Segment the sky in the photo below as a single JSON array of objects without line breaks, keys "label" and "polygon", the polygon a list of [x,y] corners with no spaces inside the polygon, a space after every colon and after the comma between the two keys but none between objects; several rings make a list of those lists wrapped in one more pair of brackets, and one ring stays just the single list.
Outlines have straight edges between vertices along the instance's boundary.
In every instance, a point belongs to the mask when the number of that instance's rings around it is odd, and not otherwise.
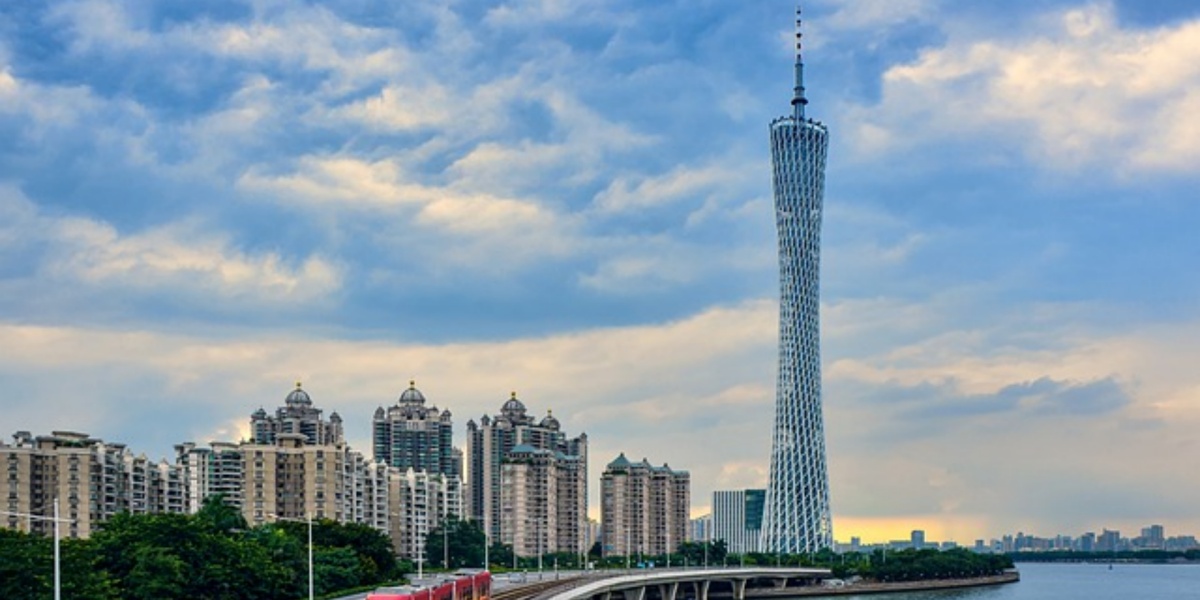
[{"label": "sky", "polygon": [[[588,433],[593,515],[600,472],[618,454],[691,471],[693,514],[707,513],[713,490],[764,487],[767,479],[776,368],[778,278],[767,123],[790,112],[794,2],[683,0],[213,1],[63,0],[4,3],[0,10],[0,432],[79,430],[161,459],[179,442],[238,441],[256,408],[275,409],[299,380],[320,408],[342,415],[351,445],[368,454],[370,417],[414,382],[432,404],[452,410],[459,444],[468,420],[495,413],[514,390],[534,415],[552,411],[569,434]],[[1164,524],[1168,535],[1200,534],[1195,458],[1200,452],[1200,235],[1200,6],[1188,1],[1085,1],[813,0],[804,3],[808,114],[831,129],[822,248],[822,349],[825,419],[836,539],[897,540],[913,529],[964,543],[1018,531],[1048,536]]]}]

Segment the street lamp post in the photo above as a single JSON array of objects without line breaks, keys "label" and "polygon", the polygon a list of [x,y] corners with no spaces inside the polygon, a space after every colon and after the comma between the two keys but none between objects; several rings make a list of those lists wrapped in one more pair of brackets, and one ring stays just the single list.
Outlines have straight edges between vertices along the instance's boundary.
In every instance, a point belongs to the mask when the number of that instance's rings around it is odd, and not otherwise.
[{"label": "street lamp post", "polygon": [[282,517],[272,514],[266,515],[278,521],[305,522],[307,525],[307,549],[308,571],[308,596],[309,600],[314,600],[315,594],[315,589],[313,549],[313,528],[312,517],[311,513],[306,515],[305,519],[301,519]]},{"label": "street lamp post", "polygon": [[53,519],[54,533],[54,542],[53,546],[54,562],[54,594],[55,600],[61,600],[61,567],[60,544],[60,526],[59,501],[56,497],[53,503],[54,515]]},{"label": "street lamp post", "polygon": [[74,522],[69,518],[60,518],[59,511],[59,501],[56,497],[53,502],[53,517],[49,517],[27,513],[22,513],[6,511],[0,511],[0,515],[6,515],[24,517],[31,523],[33,520],[52,521],[54,529],[53,550],[53,558],[54,600],[61,600],[61,565],[60,542],[60,522]]},{"label": "street lamp post", "polygon": [[312,517],[310,512],[306,517],[307,521],[308,545],[308,576],[309,600],[314,600],[315,583],[314,574],[313,545],[313,536]]},{"label": "street lamp post", "polygon": [[22,513],[6,511],[0,511],[0,515],[6,515],[24,517],[31,523],[33,520],[52,521],[54,529],[53,550],[53,558],[54,600],[61,600],[61,566],[60,543],[60,522],[74,522],[69,518],[60,518],[59,511],[59,501],[56,497],[53,502],[53,517],[49,517],[27,513]]}]

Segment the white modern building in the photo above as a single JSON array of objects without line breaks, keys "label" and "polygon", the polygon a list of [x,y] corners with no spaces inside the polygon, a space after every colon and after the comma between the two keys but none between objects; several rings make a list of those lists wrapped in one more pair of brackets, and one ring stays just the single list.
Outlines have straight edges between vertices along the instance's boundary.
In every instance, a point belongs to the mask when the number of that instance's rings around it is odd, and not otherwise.
[{"label": "white modern building", "polygon": [[745,489],[747,490],[713,491],[712,540],[725,540],[727,550],[735,555],[761,551],[762,520],[766,492],[762,489]]}]

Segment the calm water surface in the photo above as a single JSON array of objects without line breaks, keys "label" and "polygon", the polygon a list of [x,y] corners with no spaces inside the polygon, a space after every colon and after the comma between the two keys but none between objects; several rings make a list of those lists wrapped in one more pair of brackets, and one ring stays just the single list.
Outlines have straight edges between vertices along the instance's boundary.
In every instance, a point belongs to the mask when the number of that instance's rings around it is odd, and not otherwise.
[{"label": "calm water surface", "polygon": [[1092,600],[1189,599],[1200,600],[1200,565],[1142,565],[1116,564],[1110,571],[1107,564],[1064,564],[1016,563],[1021,575],[1021,582],[994,587],[934,592],[921,592],[866,596],[844,596],[840,599],[869,600],[1041,600],[1078,598]]}]

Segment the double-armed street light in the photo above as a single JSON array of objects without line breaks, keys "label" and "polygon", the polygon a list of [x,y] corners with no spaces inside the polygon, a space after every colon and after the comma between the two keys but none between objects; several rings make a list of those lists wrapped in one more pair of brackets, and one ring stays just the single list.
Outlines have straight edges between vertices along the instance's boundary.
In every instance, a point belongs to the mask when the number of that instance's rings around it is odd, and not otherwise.
[{"label": "double-armed street light", "polygon": [[60,543],[60,522],[73,522],[73,519],[59,517],[59,501],[56,497],[53,502],[53,517],[49,517],[27,513],[22,513],[6,511],[0,511],[0,515],[24,517],[30,520],[52,521],[54,529],[53,549],[54,585],[54,600],[61,600],[61,566]]}]

